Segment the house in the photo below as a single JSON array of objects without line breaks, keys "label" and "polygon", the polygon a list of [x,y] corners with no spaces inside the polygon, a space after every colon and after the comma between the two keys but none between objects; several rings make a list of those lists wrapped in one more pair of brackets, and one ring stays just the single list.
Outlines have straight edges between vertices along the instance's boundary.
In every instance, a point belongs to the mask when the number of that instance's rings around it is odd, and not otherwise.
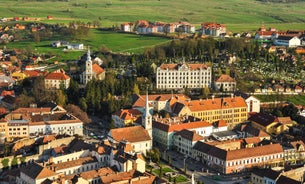
[{"label": "house", "polygon": [[269,114],[264,112],[259,112],[261,113],[257,113],[250,116],[248,120],[250,121],[252,126],[261,130],[268,132],[271,126],[275,124],[274,123],[276,119],[275,117]]},{"label": "house", "polygon": [[201,119],[190,116],[185,116],[181,117],[163,118],[154,117],[153,124],[153,136],[154,144],[160,148],[165,150],[168,149],[172,149],[175,147],[174,144],[174,140],[173,136],[174,136],[176,132],[179,132],[183,130],[193,131],[200,136],[205,137],[210,136],[213,132],[217,132],[227,130],[227,126],[225,122],[221,120],[221,121],[217,122],[214,124],[208,123],[210,122],[202,121]]},{"label": "house", "polygon": [[296,94],[297,93],[302,93],[303,92],[303,88],[301,86],[297,85],[296,85],[294,90]]},{"label": "house", "polygon": [[274,38],[274,34],[277,33],[276,29],[274,28],[269,28],[267,31],[266,29],[263,25],[262,28],[261,26],[255,34],[254,38],[257,40],[272,40],[270,39]]},{"label": "house", "polygon": [[[150,94],[152,95],[148,95],[148,101],[150,108],[154,111],[155,111],[159,112],[163,110],[169,112],[171,112],[171,107],[175,102],[180,101],[185,101],[190,100],[190,97],[187,96],[183,94]],[[137,109],[142,112],[144,111],[145,103],[145,95],[141,95],[133,94],[132,99],[133,103],[132,108]]]},{"label": "house", "polygon": [[173,135],[174,144],[175,150],[190,157],[194,156],[193,155],[193,147],[197,141],[200,141],[204,139],[204,137],[196,133],[196,131],[192,131],[185,129],[182,130],[177,132]]},{"label": "house", "polygon": [[18,178],[16,183],[19,184],[29,183],[34,184],[39,184],[43,182],[44,180],[48,179],[53,180],[57,178],[60,175],[55,172],[34,162],[21,169],[20,173],[20,177]]},{"label": "house", "polygon": [[135,122],[140,118],[142,114],[139,110],[135,109],[122,109],[116,112],[112,115],[112,120],[114,121],[115,127],[123,127],[127,126],[134,125]]},{"label": "house", "polygon": [[295,47],[300,46],[301,44],[301,40],[297,37],[299,36],[289,35],[281,35],[283,36],[279,36],[274,40],[274,44],[278,46]]},{"label": "house", "polygon": [[122,23],[121,26],[121,31],[128,32],[133,32],[134,26],[134,24],[130,22],[125,22],[127,23]]},{"label": "house", "polygon": [[226,92],[235,91],[236,87],[236,80],[231,77],[228,75],[223,74],[223,75],[220,76],[215,82],[215,88],[217,91]]},{"label": "house", "polygon": [[211,86],[212,74],[211,67],[208,66],[204,64],[191,64],[184,63],[180,64],[161,64],[161,66],[157,68],[156,77],[156,84],[157,89],[182,89],[186,87],[190,89],[199,88],[203,88],[206,86],[210,87]]},{"label": "house", "polygon": [[213,22],[209,22],[205,23],[202,23],[201,26],[201,31],[203,35],[207,35],[211,36],[218,37],[222,34],[226,34],[226,26],[223,24],[221,24]]},{"label": "house", "polygon": [[45,87],[48,89],[62,89],[60,88],[67,89],[69,87],[70,83],[70,78],[65,72],[63,69],[59,69],[46,75],[46,77],[44,79],[45,83]]},{"label": "house", "polygon": [[239,149],[229,149],[225,150],[213,145],[213,143],[209,144],[208,142],[202,142],[198,141],[195,145],[193,149],[194,149],[194,157],[199,160],[220,172],[224,174],[236,173],[237,172],[242,172],[248,169],[252,169],[254,167],[262,167],[265,165],[276,166],[283,162],[283,157],[284,157],[282,145],[278,144],[274,144],[264,145],[256,147]]},{"label": "house", "polygon": [[260,100],[251,95],[249,95],[240,91],[237,91],[233,94],[236,96],[241,96],[245,101],[247,105],[247,112],[251,113],[255,112],[256,113],[260,112]]},{"label": "house", "polygon": [[67,47],[68,50],[84,50],[84,44],[78,43],[70,43],[72,44],[68,44]]},{"label": "house", "polygon": [[235,97],[232,95],[231,97],[217,98],[212,97],[212,99],[201,100],[193,100],[182,102],[177,102],[173,104],[172,109],[173,115],[178,116],[182,116],[187,115],[202,119],[208,122],[212,123],[222,119],[226,121],[228,125],[228,127],[232,128],[236,125],[248,119],[247,105],[242,97]]},{"label": "house", "polygon": [[152,147],[152,139],[148,133],[146,129],[145,129],[141,126],[135,126],[131,127],[127,127],[111,129],[108,135],[110,141],[114,143],[118,143],[123,141],[128,142],[132,145],[133,151],[134,152],[138,152],[146,154],[146,151],[150,150]]}]

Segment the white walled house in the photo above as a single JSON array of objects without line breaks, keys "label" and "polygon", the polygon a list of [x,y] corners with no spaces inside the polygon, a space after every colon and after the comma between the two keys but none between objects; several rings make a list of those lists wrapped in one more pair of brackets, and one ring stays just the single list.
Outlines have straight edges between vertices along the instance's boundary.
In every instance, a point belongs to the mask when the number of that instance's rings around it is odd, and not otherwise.
[{"label": "white walled house", "polygon": [[274,44],[278,46],[294,47],[300,46],[301,44],[301,40],[296,36],[284,35],[280,35],[282,36],[278,36],[274,41]]},{"label": "white walled house", "polygon": [[181,89],[186,87],[190,89],[197,88],[202,88],[206,86],[210,87],[211,85],[212,73],[211,68],[204,64],[188,64],[184,63],[182,64],[163,64],[159,67],[157,68],[156,77],[156,84],[157,89]]},{"label": "white walled house", "polygon": [[196,131],[192,131],[184,129],[180,131],[175,133],[173,136],[174,143],[175,149],[176,150],[181,153],[186,155],[190,157],[193,157],[193,147],[197,141],[200,141],[204,139],[204,137],[196,133]]}]

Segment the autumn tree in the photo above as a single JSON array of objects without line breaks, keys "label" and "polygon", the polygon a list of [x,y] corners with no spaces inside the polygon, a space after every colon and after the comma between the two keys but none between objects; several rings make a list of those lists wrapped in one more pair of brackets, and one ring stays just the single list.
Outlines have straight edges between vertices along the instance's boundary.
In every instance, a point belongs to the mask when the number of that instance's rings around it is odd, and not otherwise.
[{"label": "autumn tree", "polygon": [[86,123],[91,123],[91,119],[88,116],[86,112],[85,112],[77,106],[72,104],[68,104],[66,107],[67,112],[71,113],[72,114],[83,122]]}]

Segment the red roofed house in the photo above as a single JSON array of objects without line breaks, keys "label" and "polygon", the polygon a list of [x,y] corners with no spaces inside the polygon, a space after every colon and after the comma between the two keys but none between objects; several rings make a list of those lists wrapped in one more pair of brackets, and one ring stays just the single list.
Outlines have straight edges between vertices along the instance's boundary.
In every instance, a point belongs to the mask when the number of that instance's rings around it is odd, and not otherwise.
[{"label": "red roofed house", "polygon": [[128,32],[132,32],[134,27],[134,24],[130,22],[126,22],[122,24],[121,25],[121,31]]},{"label": "red roofed house", "polygon": [[236,86],[236,82],[235,79],[234,79],[228,75],[221,75],[215,82],[215,87],[217,91],[226,92],[231,91],[235,91]]},{"label": "red roofed house", "polygon": [[51,73],[50,73],[46,76],[44,80],[45,80],[45,87],[48,89],[60,89],[62,85],[66,90],[69,86],[70,82],[70,77],[67,75],[66,75],[64,70],[60,69],[55,71]]},{"label": "red roofed house", "polygon": [[112,119],[114,122],[116,127],[124,127],[129,125],[133,125],[139,118],[142,114],[139,110],[133,109],[122,109],[116,112],[112,115]]},{"label": "red roofed house", "polygon": [[185,129],[182,130],[174,134],[173,138],[174,142],[174,145],[177,151],[181,153],[190,156],[188,157],[193,157],[193,147],[197,141],[200,141],[204,139],[204,137],[196,133],[196,131],[192,131]]},{"label": "red roofed house", "polygon": [[226,32],[226,26],[223,24],[221,24],[213,22],[209,22],[205,23],[202,23],[201,26],[201,30],[204,35],[206,35],[218,37],[222,34],[225,34]]},{"label": "red roofed house", "polygon": [[85,85],[94,78],[97,80],[104,80],[105,78],[105,73],[106,73],[104,69],[102,68],[96,63],[93,64],[91,58],[90,54],[90,50],[88,50],[87,54],[86,67],[85,71],[80,75],[80,79],[81,83],[85,84]]},{"label": "red roofed house", "polygon": [[161,118],[159,118],[155,117],[153,123],[153,138],[154,144],[155,144],[159,147],[165,149],[170,149],[174,148],[174,141],[173,137],[175,133],[184,129],[191,131],[195,131],[199,136],[203,136],[204,137],[209,136],[214,132],[218,132],[220,128],[222,131],[227,129],[223,127],[222,123],[218,124],[215,126],[205,121],[201,121],[200,119],[190,116],[185,116],[183,117]]},{"label": "red roofed house", "polygon": [[262,146],[240,149],[228,149],[228,150],[220,148],[208,142],[203,142],[199,141],[195,144],[194,148],[194,157],[199,160],[220,172],[224,174],[228,174],[238,172],[242,172],[248,169],[255,167],[262,167],[268,165],[272,166],[276,166],[283,162],[284,152],[282,146],[279,144],[262,145]]}]

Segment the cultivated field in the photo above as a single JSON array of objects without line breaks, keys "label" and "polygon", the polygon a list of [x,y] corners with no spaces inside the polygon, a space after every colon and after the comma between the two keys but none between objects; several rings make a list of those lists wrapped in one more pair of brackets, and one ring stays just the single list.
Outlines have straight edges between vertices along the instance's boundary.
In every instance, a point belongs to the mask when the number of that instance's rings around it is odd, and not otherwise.
[{"label": "cultivated field", "polygon": [[0,17],[12,17],[17,16],[22,17],[26,16],[31,17],[40,17],[45,18],[48,14],[55,18],[50,22],[68,22],[72,20],[81,20],[86,22],[90,21],[99,20],[102,22],[102,26],[107,26],[118,25],[123,22],[128,21],[134,21],[140,19],[145,19],[151,21],[163,21],[167,22],[182,21],[187,21],[199,26],[201,22],[214,21],[227,24],[228,31],[239,31],[243,30],[248,31],[256,30],[258,26],[265,24],[266,27],[273,26],[279,29],[305,29],[305,2],[289,3],[265,3],[255,0],[171,0],[66,0],[68,2],[52,0],[39,1],[33,0],[0,0]]}]

